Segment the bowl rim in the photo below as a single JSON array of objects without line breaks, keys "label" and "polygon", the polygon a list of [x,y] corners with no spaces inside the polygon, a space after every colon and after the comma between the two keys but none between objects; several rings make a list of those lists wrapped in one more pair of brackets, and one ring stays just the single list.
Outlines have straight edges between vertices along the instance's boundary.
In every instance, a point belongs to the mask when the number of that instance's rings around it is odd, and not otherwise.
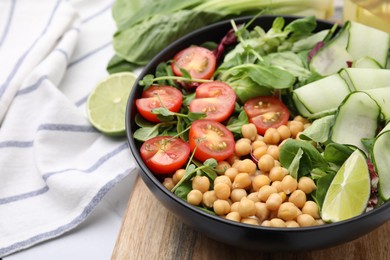
[{"label": "bowl rim", "polygon": [[[237,18],[227,19],[202,27],[183,36],[174,41],[159,52],[142,70],[135,82],[128,99],[126,110],[126,136],[132,155],[135,159],[135,162],[139,165],[141,173],[139,172],[142,178],[148,178],[159,190],[177,203],[194,212],[203,216],[225,224],[248,229],[260,231],[283,232],[288,232],[292,233],[299,232],[315,231],[325,229],[331,229],[341,225],[350,224],[366,219],[379,214],[389,208],[390,208],[390,203],[385,202],[385,203],[369,211],[348,219],[332,223],[328,223],[321,225],[306,227],[293,228],[281,227],[270,227],[247,224],[226,219],[219,216],[208,213],[190,204],[177,196],[163,186],[163,185],[148,168],[141,158],[136,142],[133,136],[132,126],[134,122],[131,122],[130,118],[131,110],[133,106],[133,98],[140,87],[138,83],[151,69],[155,68],[160,60],[162,55],[177,45],[190,39],[197,35],[205,32],[217,27],[226,25],[233,20],[237,23],[242,23],[250,21],[255,16],[242,16]],[[263,15],[256,18],[256,22],[261,22],[262,19],[274,19],[277,17],[282,17],[286,19],[296,19],[301,18],[304,16],[286,15]],[[337,23],[328,20],[320,19],[316,19],[317,23],[321,23],[330,27]],[[154,196],[156,195],[152,192]]]}]

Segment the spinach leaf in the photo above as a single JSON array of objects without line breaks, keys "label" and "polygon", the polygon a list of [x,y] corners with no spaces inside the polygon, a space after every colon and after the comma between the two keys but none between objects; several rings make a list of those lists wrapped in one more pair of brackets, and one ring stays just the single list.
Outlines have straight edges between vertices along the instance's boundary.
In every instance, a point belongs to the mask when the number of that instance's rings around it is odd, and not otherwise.
[{"label": "spinach leaf", "polygon": [[288,139],[283,145],[281,149],[279,159],[282,166],[288,169],[294,160],[294,159],[300,148],[303,152],[302,157],[299,166],[299,176],[310,174],[310,170],[314,168],[327,169],[329,166],[325,159],[321,155],[320,153],[314,146],[307,142],[293,139]]},{"label": "spinach leaf", "polygon": [[321,208],[323,204],[326,194],[331,183],[335,175],[336,174],[327,174],[317,180],[316,184],[317,188],[311,195],[314,200],[319,206]]},{"label": "spinach leaf", "polygon": [[132,63],[131,63],[120,57],[116,55],[114,55],[110,60],[106,68],[109,74],[119,73],[120,72],[124,72],[128,71],[131,72],[135,70],[139,67],[139,65]]},{"label": "spinach leaf", "polygon": [[325,147],[324,154],[324,159],[329,162],[333,163],[339,166],[341,166],[350,155],[352,154],[353,150],[349,147],[348,146],[336,143],[330,143]]},{"label": "spinach leaf", "polygon": [[186,180],[188,181],[183,182],[174,190],[174,194],[178,196],[180,198],[184,200],[187,200],[187,196],[188,194],[192,189],[192,182],[190,180]]},{"label": "spinach leaf", "polygon": [[151,16],[150,19],[146,19],[139,23],[124,28],[120,30],[114,35],[113,46],[117,55],[130,62],[140,65],[144,65],[148,63],[163,47],[168,45],[178,38],[196,29],[222,19],[221,14],[210,12],[191,10],[179,10],[175,12],[167,14],[165,13],[161,13]]},{"label": "spinach leaf", "polygon": [[300,147],[298,150],[298,151],[294,157],[288,169],[289,174],[293,177],[298,180],[299,179],[299,175],[298,173],[300,166],[300,161],[303,155],[303,151]]},{"label": "spinach leaf", "polygon": [[238,116],[239,117],[231,117],[228,122],[226,126],[232,133],[237,135],[241,135],[241,130],[242,126],[249,123],[248,117],[244,110],[242,109]]}]

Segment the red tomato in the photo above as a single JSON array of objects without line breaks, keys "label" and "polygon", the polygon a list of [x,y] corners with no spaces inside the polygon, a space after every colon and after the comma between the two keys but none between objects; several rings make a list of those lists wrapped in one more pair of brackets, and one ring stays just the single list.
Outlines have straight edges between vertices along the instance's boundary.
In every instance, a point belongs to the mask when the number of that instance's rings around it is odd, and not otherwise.
[{"label": "red tomato", "polygon": [[210,158],[215,158],[218,162],[226,159],[234,153],[235,145],[233,134],[222,124],[218,122],[210,120],[202,119],[193,122],[189,132],[189,144],[192,152],[196,148],[195,152],[194,157],[202,162]]},{"label": "red tomato", "polygon": [[275,97],[265,96],[261,96],[248,100],[244,105],[244,109],[248,117],[250,122],[256,125],[258,133],[262,135],[265,133],[268,128],[276,128],[287,123],[290,115],[288,109],[279,99]]},{"label": "red tomato", "polygon": [[182,68],[189,72],[192,78],[201,79],[210,79],[215,71],[216,65],[216,58],[212,51],[202,47],[196,46],[192,46],[185,49],[176,54],[173,59],[172,68],[175,75],[179,76],[183,75],[179,68]]},{"label": "red tomato", "polygon": [[231,115],[234,110],[235,103],[236,99],[236,95],[234,91],[230,86],[225,83],[216,81],[214,82],[204,83],[197,87],[196,92],[196,97],[190,102],[189,109],[192,112],[197,112],[206,113],[207,115],[205,119],[214,120],[220,122],[224,121]]},{"label": "red tomato", "polygon": [[160,100],[161,100],[164,106],[169,110],[173,112],[177,112],[181,109],[182,101],[183,97],[181,91],[171,86],[152,86],[145,90],[142,95],[142,98],[136,100],[136,106],[139,112],[143,117],[152,122],[161,122],[157,117],[157,115],[152,113],[152,109],[162,107]]},{"label": "red tomato", "polygon": [[182,167],[187,161],[189,157],[190,153],[190,148],[188,144],[179,138],[173,138],[170,136],[159,136],[152,138],[143,143],[140,150],[140,154],[143,160],[147,166],[153,173],[158,174],[169,174],[174,172]]}]

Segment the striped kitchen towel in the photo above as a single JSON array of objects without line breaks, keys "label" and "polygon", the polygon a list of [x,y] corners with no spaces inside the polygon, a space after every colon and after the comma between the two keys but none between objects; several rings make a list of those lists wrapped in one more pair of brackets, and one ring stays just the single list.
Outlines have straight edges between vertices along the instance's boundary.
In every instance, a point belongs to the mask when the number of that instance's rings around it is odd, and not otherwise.
[{"label": "striped kitchen towel", "polygon": [[106,65],[113,54],[112,43],[112,36],[116,28],[111,13],[112,0],[72,0],[68,1],[54,0],[1,0],[0,5],[0,258],[46,240],[57,237],[75,227],[86,219],[105,194],[127,175],[136,173],[136,169],[125,138],[109,138],[96,131],[89,122],[86,115],[86,102],[88,94],[97,83],[107,76]]}]

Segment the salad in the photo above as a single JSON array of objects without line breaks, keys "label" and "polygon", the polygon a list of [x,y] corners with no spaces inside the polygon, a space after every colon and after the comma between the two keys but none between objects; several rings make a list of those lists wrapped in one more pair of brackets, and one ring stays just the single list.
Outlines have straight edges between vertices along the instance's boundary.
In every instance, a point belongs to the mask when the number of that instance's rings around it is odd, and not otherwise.
[{"label": "salad", "polygon": [[[390,106],[390,71],[388,67],[390,36],[383,32],[352,22],[347,22],[340,29],[336,26],[328,30],[316,31],[316,21],[314,17],[299,18],[286,25],[283,17],[277,17],[268,31],[258,26],[249,29],[252,21],[244,25],[236,25],[232,20],[232,30],[218,43],[206,42],[200,46],[190,46],[177,52],[171,60],[159,64],[154,75],[146,75],[139,83],[144,89],[140,98],[136,100],[137,115],[135,121],[139,127],[134,133],[134,138],[142,143],[140,154],[144,162],[166,188],[189,203],[208,212],[231,220],[249,224],[276,227],[304,227],[339,221],[354,217],[381,205],[390,198],[389,162],[390,158]],[[360,35],[368,33],[377,41],[355,41]]]}]

